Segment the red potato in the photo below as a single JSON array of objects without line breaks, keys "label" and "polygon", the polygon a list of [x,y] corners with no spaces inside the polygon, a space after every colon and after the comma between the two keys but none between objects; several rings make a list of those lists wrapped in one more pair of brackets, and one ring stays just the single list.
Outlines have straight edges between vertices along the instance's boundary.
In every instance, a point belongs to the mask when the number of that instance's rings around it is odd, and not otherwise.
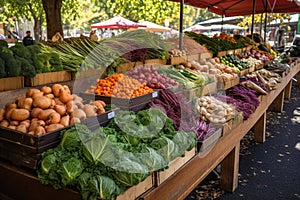
[{"label": "red potato", "polygon": [[12,120],[21,121],[28,119],[30,115],[30,112],[28,110],[24,109],[13,109],[10,117],[11,117]]}]

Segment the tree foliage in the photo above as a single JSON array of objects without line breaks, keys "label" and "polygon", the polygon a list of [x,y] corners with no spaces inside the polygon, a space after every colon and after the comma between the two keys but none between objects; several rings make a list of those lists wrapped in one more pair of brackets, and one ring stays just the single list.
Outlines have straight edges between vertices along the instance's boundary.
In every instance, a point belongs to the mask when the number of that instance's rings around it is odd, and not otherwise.
[{"label": "tree foliage", "polygon": [[[279,19],[281,22],[282,24],[284,19],[290,20],[291,18],[290,14],[286,13],[288,14],[272,13],[268,13],[267,16],[267,23],[271,22],[271,21]],[[237,25],[246,28],[250,27],[252,24],[252,15],[251,16],[247,16],[243,19],[244,20]],[[257,14],[255,15],[254,16],[254,23],[257,24],[264,23],[265,19],[265,14]]]}]

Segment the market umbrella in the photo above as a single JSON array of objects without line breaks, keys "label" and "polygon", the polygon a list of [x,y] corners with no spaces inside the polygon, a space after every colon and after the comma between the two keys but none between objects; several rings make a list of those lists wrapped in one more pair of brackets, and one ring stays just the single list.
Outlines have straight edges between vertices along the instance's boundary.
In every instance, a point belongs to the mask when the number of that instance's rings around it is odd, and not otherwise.
[{"label": "market umbrella", "polygon": [[199,24],[195,24],[197,25],[194,25],[186,29],[183,30],[185,31],[206,31],[211,29],[211,27],[204,26]]},{"label": "market umbrella", "polygon": [[102,28],[117,29],[126,28],[124,29],[131,28],[146,27],[143,25],[141,25],[137,23],[127,19],[120,16],[116,16],[112,18],[105,21],[104,21],[94,24],[91,25],[91,28]]},{"label": "market umbrella", "polygon": [[142,29],[153,32],[166,32],[170,31],[170,28],[160,25],[147,21],[142,21],[144,22],[139,22],[139,25],[143,25],[145,27],[141,27],[138,29]]}]

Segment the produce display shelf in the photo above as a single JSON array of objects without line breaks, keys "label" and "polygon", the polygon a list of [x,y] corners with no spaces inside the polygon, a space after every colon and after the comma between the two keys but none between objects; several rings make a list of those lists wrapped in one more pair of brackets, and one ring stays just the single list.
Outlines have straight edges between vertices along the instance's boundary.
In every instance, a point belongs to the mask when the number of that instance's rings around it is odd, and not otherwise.
[{"label": "produce display shelf", "polygon": [[22,76],[17,76],[19,77],[14,77],[0,78],[0,92],[2,91],[13,90],[17,89],[24,88],[24,77]]},{"label": "produce display shelf", "polygon": [[29,87],[43,85],[47,84],[60,82],[69,81],[71,80],[71,72],[67,71],[59,71],[57,72],[50,72],[38,74],[36,74],[36,76],[32,78],[26,77],[24,79],[24,85]]},{"label": "produce display shelf", "polygon": [[222,134],[222,128],[219,128],[212,134],[206,138],[202,141],[198,141],[197,146],[197,150],[198,154],[202,157],[211,150],[220,138],[221,138]]},{"label": "produce display shelf", "polygon": [[142,95],[137,97],[131,98],[121,98],[105,96],[98,95],[86,93],[81,92],[79,95],[84,99],[89,100],[101,100],[105,102],[107,104],[112,104],[118,106],[116,107],[124,108],[128,108],[142,104],[146,104],[150,102],[150,101],[158,96],[158,91],[154,91],[154,92]]}]

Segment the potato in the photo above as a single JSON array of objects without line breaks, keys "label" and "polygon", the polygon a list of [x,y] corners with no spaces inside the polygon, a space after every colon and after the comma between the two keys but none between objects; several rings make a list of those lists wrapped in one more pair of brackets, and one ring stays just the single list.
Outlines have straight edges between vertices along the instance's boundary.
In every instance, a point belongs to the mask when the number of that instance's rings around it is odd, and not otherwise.
[{"label": "potato", "polygon": [[52,91],[55,97],[59,97],[60,91],[62,88],[63,90],[63,86],[60,84],[56,84],[52,85]]},{"label": "potato", "polygon": [[36,92],[38,93],[34,93],[32,96],[33,100],[34,99],[38,97],[43,96],[45,94],[42,92]]},{"label": "potato", "polygon": [[48,133],[59,129],[63,128],[65,127],[61,124],[52,124],[50,125],[45,127],[46,132]]},{"label": "potato", "polygon": [[38,126],[42,126],[41,123],[41,121],[32,121],[28,129],[29,132],[34,131],[35,131]]},{"label": "potato", "polygon": [[50,114],[48,120],[47,119],[46,124],[55,124],[60,123],[61,117],[61,115],[59,113],[55,112],[54,112]]},{"label": "potato", "polygon": [[21,125],[25,125],[26,129],[28,129],[30,125],[30,120],[26,119],[28,120],[21,121],[20,124]]},{"label": "potato", "polygon": [[71,118],[70,123],[70,125],[81,123],[81,120],[78,118]]},{"label": "potato", "polygon": [[73,100],[73,96],[69,93],[69,90],[65,89],[61,89],[59,95],[59,100],[64,103],[66,103],[71,100]]},{"label": "potato", "polygon": [[45,95],[53,93],[52,92],[52,88],[47,86],[43,86],[41,89],[41,90]]},{"label": "potato", "polygon": [[30,115],[30,112],[28,110],[24,109],[13,109],[10,117],[12,120],[21,121],[28,119]]},{"label": "potato", "polygon": [[44,110],[40,108],[33,108],[31,111],[31,117],[34,118],[38,118],[40,112]]},{"label": "potato", "polygon": [[11,111],[9,110],[13,109],[17,108],[17,104],[15,103],[7,103],[5,106],[5,108],[6,112]]},{"label": "potato", "polygon": [[61,118],[60,124],[61,124],[66,127],[67,126],[71,125],[70,124],[70,116],[68,115],[64,116]]},{"label": "potato", "polygon": [[5,114],[5,110],[4,109],[0,109],[0,122],[3,121]]},{"label": "potato", "polygon": [[41,120],[45,120],[43,121],[48,120],[49,117],[51,113],[57,112],[53,109],[45,109],[47,110],[43,110],[39,113],[38,118]]},{"label": "potato", "polygon": [[6,127],[6,129],[9,125],[9,121],[7,120],[3,120],[2,122],[1,120],[0,126],[2,127]]},{"label": "potato", "polygon": [[29,89],[26,93],[26,97],[32,97],[33,94],[38,92],[42,92],[40,90],[35,88],[33,88]]},{"label": "potato", "polygon": [[18,131],[25,133],[27,133],[27,129],[26,125],[22,124],[21,124],[17,126],[16,129]]},{"label": "potato", "polygon": [[88,117],[92,117],[96,115],[96,113],[95,106],[87,104],[83,106],[83,110],[85,113],[87,118]]},{"label": "potato", "polygon": [[54,110],[62,116],[64,116],[66,113],[66,107],[63,105],[55,105],[54,108]]},{"label": "potato", "polygon": [[20,124],[19,121],[10,121],[10,125],[17,126]]},{"label": "potato", "polygon": [[44,128],[44,127],[41,126],[37,126],[35,129],[33,134],[37,136],[39,136],[45,134],[46,132]]},{"label": "potato", "polygon": [[60,98],[54,98],[55,104],[58,105],[63,105],[65,104],[58,99]]},{"label": "potato", "polygon": [[16,128],[16,126],[11,125],[10,124],[7,128],[15,130]]},{"label": "potato", "polygon": [[78,109],[74,110],[75,111],[71,114],[71,118],[77,118],[81,120],[85,120],[86,118],[86,113],[81,109]]},{"label": "potato", "polygon": [[29,98],[24,97],[24,98],[19,99],[18,102],[18,107],[21,108],[26,109],[30,111],[32,107],[33,101],[33,99],[29,97]]},{"label": "potato", "polygon": [[45,96],[39,96],[35,98],[34,98],[33,102],[33,106],[38,108],[45,109],[49,108],[51,105],[51,99]]},{"label": "potato", "polygon": [[54,99],[54,95],[52,93],[50,94],[43,95],[51,99]]}]

